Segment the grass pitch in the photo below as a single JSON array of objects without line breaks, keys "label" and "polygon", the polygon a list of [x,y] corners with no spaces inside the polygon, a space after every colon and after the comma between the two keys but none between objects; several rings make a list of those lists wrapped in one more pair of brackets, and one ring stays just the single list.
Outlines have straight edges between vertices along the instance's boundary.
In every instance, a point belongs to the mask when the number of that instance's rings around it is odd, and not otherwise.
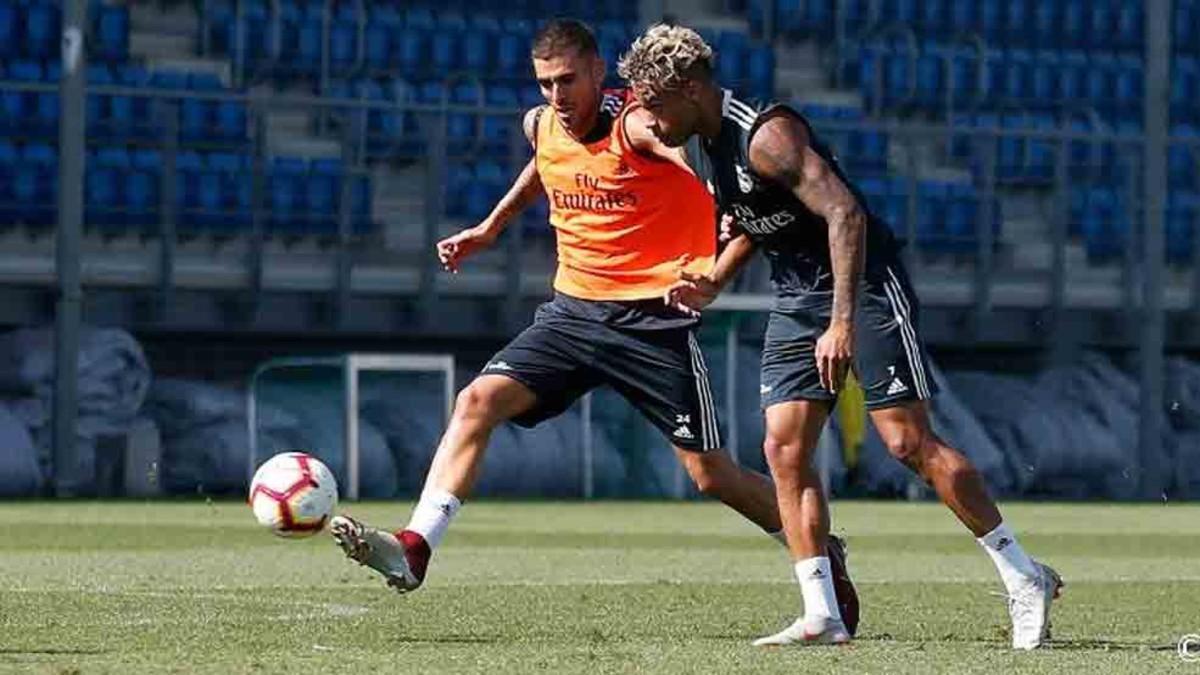
[{"label": "grass pitch", "polygon": [[[326,534],[306,541],[282,541],[261,530],[240,503],[0,503],[0,671],[48,673],[207,672],[219,673],[636,672],[698,673],[757,672],[1149,673],[1200,673],[1200,662],[1186,663],[1175,652],[1181,635],[1200,633],[1200,505],[1008,505],[1004,510],[1028,551],[1057,567],[1069,584],[1054,613],[1054,649],[1020,654],[1008,650],[1008,620],[990,561],[942,505],[845,501],[834,506],[835,531],[846,535],[864,610],[858,639],[849,646],[766,650],[750,647],[750,639],[786,626],[800,609],[799,593],[783,550],[725,508],[711,503],[471,503],[464,509],[436,557],[426,587],[407,597],[396,596],[368,571],[345,560]],[[403,524],[409,505],[374,503],[348,508],[372,523]]]}]

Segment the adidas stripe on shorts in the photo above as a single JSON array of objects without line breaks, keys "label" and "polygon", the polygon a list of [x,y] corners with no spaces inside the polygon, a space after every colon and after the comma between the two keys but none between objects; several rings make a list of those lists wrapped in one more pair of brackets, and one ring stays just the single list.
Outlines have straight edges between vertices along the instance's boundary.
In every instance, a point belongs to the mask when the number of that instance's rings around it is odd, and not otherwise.
[{"label": "adidas stripe on shorts", "polygon": [[645,331],[554,313],[549,302],[538,310],[533,323],[493,357],[479,375],[504,375],[527,385],[537,397],[534,407],[511,421],[528,428],[564,412],[581,396],[597,386],[608,385],[625,398],[675,446],[698,453],[722,447],[715,402],[706,365],[692,326]]},{"label": "adidas stripe on shorts", "polygon": [[[864,282],[856,311],[853,370],[864,390],[867,409],[887,408],[908,401],[929,399],[938,391],[928,368],[928,359],[919,335],[917,298],[902,267],[894,265]],[[833,400],[836,396],[822,388],[814,354],[816,342],[828,327],[832,306],[832,293],[812,294],[801,310],[774,310],[769,318],[764,341],[760,379],[761,404],[764,409],[778,403],[805,400]]]}]

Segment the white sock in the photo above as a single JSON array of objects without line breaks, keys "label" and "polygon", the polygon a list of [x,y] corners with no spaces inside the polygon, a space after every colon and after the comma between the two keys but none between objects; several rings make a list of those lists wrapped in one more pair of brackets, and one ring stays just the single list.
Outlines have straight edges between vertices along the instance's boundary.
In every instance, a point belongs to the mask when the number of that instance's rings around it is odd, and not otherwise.
[{"label": "white sock", "polygon": [[804,604],[804,615],[806,619],[816,617],[826,617],[841,621],[841,618],[833,585],[829,557],[821,556],[797,561],[794,566],[795,573],[800,585]]},{"label": "white sock", "polygon": [[994,563],[1008,592],[1012,594],[1038,576],[1038,571],[1032,559],[1026,554],[1009,528],[1002,522],[994,530],[977,539]]},{"label": "white sock", "polygon": [[447,491],[436,488],[432,488],[424,491],[412,513],[407,529],[416,532],[424,538],[431,550],[437,547],[444,535],[452,519],[461,506],[461,501],[455,496]]},{"label": "white sock", "polygon": [[775,531],[769,531],[765,533],[769,536],[775,540],[787,549],[787,542],[786,535],[782,529]]}]

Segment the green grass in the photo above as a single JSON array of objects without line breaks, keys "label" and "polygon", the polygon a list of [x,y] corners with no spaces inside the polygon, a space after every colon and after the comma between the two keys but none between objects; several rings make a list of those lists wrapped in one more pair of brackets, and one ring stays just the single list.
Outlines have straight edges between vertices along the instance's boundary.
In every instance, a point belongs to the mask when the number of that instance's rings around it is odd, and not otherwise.
[{"label": "green grass", "polygon": [[[1200,632],[1200,505],[1008,505],[1004,511],[1028,550],[1054,565],[1068,581],[1065,597],[1055,608],[1055,649],[1021,654],[1009,651],[1007,619],[993,568],[970,537],[940,504],[844,502],[834,505],[835,530],[849,537],[851,566],[864,606],[859,638],[848,647],[759,651],[749,640],[784,626],[799,609],[799,595],[782,549],[721,506],[707,503],[473,503],[464,509],[436,558],[426,587],[408,597],[395,596],[367,571],[345,560],[326,535],[303,541],[278,540],[259,529],[242,503],[0,503],[0,671],[57,673],[134,672],[481,672],[676,672],[878,673],[883,672],[1200,673],[1200,663],[1183,663],[1174,652],[1180,635]],[[352,512],[372,522],[399,524],[407,517],[407,503],[352,505]]]}]

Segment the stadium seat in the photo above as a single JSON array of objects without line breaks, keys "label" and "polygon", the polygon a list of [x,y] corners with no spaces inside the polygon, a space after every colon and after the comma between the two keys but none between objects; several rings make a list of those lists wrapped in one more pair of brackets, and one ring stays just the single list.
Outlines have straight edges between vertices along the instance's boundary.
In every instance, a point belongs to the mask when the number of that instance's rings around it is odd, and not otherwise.
[{"label": "stadium seat", "polygon": [[37,143],[24,145],[20,153],[13,177],[13,193],[16,215],[18,219],[30,225],[42,227],[54,225],[57,210],[58,162],[56,149],[48,145]]},{"label": "stadium seat", "polygon": [[279,234],[301,234],[303,229],[298,222],[299,216],[304,212],[305,206],[303,182],[307,171],[303,159],[281,157],[273,159],[269,181],[269,191],[268,204],[271,212],[267,224],[267,231]]},{"label": "stadium seat", "polygon": [[324,158],[312,161],[305,188],[307,207],[302,228],[306,233],[326,236],[336,234],[339,230],[338,222],[341,199],[342,183],[345,171],[341,160]]},{"label": "stadium seat", "polygon": [[1179,191],[1170,193],[1166,218],[1166,229],[1165,236],[1168,262],[1179,264],[1193,262],[1195,245],[1194,241],[1197,221],[1200,216],[1200,194],[1189,191]]},{"label": "stadium seat", "polygon": [[24,5],[24,36],[23,53],[26,57],[36,59],[56,59],[59,55],[59,40],[61,33],[61,9],[56,4],[44,3],[33,3]]},{"label": "stadium seat", "polygon": [[[502,154],[510,149],[510,143],[518,129],[519,118],[510,113],[503,114],[490,114],[482,116],[481,123],[483,149],[485,153],[494,154]],[[486,102],[488,107],[511,110],[519,109],[518,94],[514,88],[503,85],[492,85],[486,89]]]},{"label": "stadium seat", "polygon": [[123,229],[125,225],[124,177],[131,167],[129,153],[122,147],[104,148],[89,154],[85,168],[85,223],[93,226],[102,225],[106,230]]},{"label": "stadium seat", "polygon": [[127,221],[132,225],[141,226],[144,231],[158,224],[160,207],[160,185],[162,173],[162,154],[154,150],[135,150],[131,157],[131,171],[126,175],[125,192],[127,210]]},{"label": "stadium seat", "polygon": [[752,99],[767,100],[773,98],[774,86],[775,57],[773,48],[769,45],[756,45],[749,50],[745,67],[745,91]]},{"label": "stadium seat", "polygon": [[130,26],[129,9],[123,6],[111,5],[100,5],[95,23],[93,56],[99,59],[111,61],[123,61],[128,57]]}]

